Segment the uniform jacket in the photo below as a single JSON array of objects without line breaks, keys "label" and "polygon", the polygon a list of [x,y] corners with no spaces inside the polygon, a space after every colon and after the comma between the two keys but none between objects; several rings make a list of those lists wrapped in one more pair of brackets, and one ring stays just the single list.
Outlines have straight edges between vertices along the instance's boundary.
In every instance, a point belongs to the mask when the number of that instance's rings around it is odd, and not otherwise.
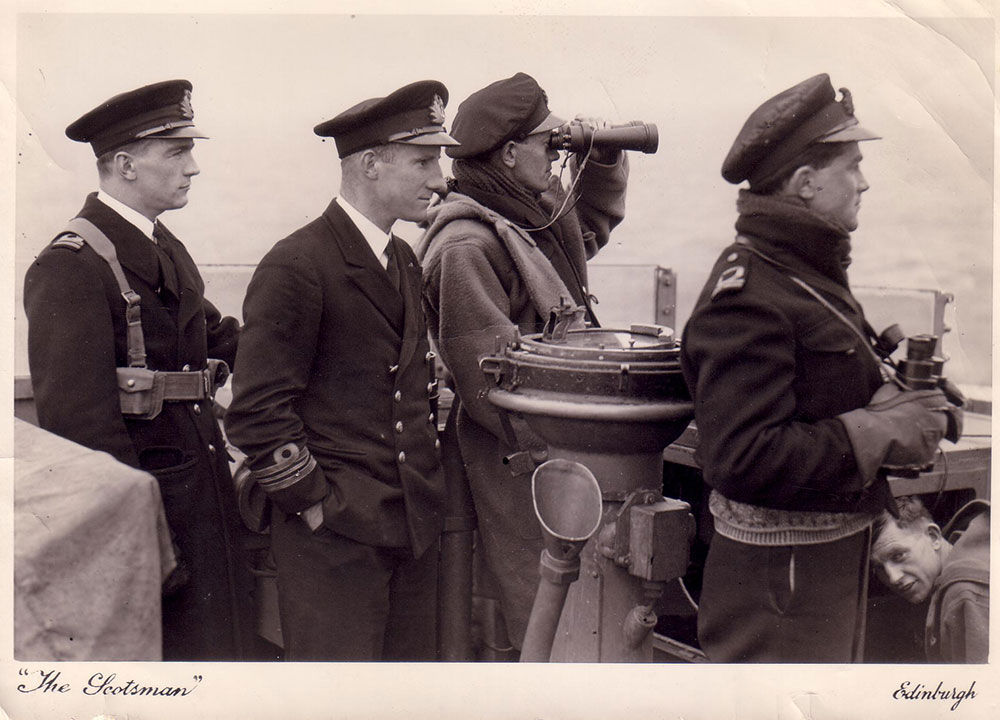
[{"label": "uniform jacket", "polygon": [[877,362],[861,338],[818,301],[790,279],[794,276],[811,285],[862,334],[867,323],[848,286],[845,267],[849,245],[845,234],[798,206],[772,198],[760,198],[743,191],[737,229],[744,238],[724,250],[713,268],[682,336],[682,370],[695,402],[695,415],[700,439],[697,454],[706,482],[727,498],[749,504],[779,509],[842,512],[879,509],[882,499],[862,493],[863,485],[845,428],[836,415],[865,406],[882,382]]},{"label": "uniform jacket", "polygon": [[234,377],[234,398],[225,420],[231,441],[248,455],[254,470],[271,465],[274,450],[290,442],[307,447],[318,463],[313,473],[272,499],[285,513],[299,512],[322,499],[324,523],[332,531],[370,545],[396,547],[411,545],[418,556],[436,540],[442,525],[443,484],[429,402],[430,350],[420,303],[420,268],[412,251],[403,241],[395,241],[401,273],[400,291],[396,290],[362,235],[335,201],[321,216],[276,244],[260,262],[250,283],[244,305],[245,326],[238,359],[239,371]]},{"label": "uniform jacket", "polygon": [[966,506],[970,512],[959,511],[945,532],[957,526],[967,526],[962,533],[949,533],[953,547],[935,584],[928,611],[925,633],[925,646],[929,662],[984,663],[988,661],[989,637],[989,569],[990,514],[988,505],[978,504]]},{"label": "uniform jacket", "polygon": [[[42,251],[25,276],[24,303],[29,325],[28,352],[35,402],[41,427],[92,449],[106,451],[126,464],[151,471],[159,481],[167,518],[185,564],[191,566],[192,587],[171,602],[185,606],[178,610],[165,600],[164,657],[237,659],[231,620],[245,610],[248,598],[237,597],[242,580],[235,501],[224,441],[211,402],[165,401],[161,414],[150,420],[123,418],[120,409],[115,367],[127,367],[125,304],[109,265],[90,248],[52,244]],[[182,244],[171,235],[162,243],[172,258],[176,277],[166,276],[161,285],[157,249],[143,233],[94,196],[89,196],[79,216],[91,221],[111,239],[130,286],[141,298],[141,318],[149,369],[171,371],[204,369],[208,356],[234,363],[239,331],[237,320],[223,317],[204,297],[204,284],[193,260]],[[176,624],[168,619],[176,609]],[[193,596],[215,598],[206,602]]]},{"label": "uniform jacket", "polygon": [[[126,420],[120,412],[115,368],[127,366],[124,300],[108,264],[87,245],[80,248],[47,246],[26,273],[24,302],[29,324],[29,362],[40,426],[88,447],[106,451],[132,467],[139,467],[143,447],[176,444],[186,451],[203,446],[216,435],[213,411],[208,406],[197,416],[189,403],[168,403],[154,420]],[[176,282],[168,278],[159,294],[159,264],[153,243],[141,232],[92,194],[78,215],[91,221],[111,239],[131,288],[140,295],[148,367],[155,370],[203,369],[208,357],[223,359],[233,366],[240,326],[233,318],[222,318],[217,309],[204,298],[204,284],[193,260],[180,242],[173,238],[172,253]]]}]

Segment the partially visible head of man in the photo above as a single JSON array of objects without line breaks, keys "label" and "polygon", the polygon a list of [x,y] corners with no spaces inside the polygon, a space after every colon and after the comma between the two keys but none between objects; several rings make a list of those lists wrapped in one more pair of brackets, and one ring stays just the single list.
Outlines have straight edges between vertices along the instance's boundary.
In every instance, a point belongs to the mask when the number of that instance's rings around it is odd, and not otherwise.
[{"label": "partially visible head of man", "polygon": [[446,189],[439,163],[440,147],[459,145],[444,127],[448,91],[442,83],[430,80],[411,83],[385,97],[366,100],[313,128],[317,136],[334,138],[341,159],[342,177],[341,195],[376,224],[386,230],[398,219],[419,222],[425,219],[426,211],[434,193],[444,193]]},{"label": "partially visible head of man", "polygon": [[726,180],[735,184],[748,180],[750,191],[762,195],[784,195],[797,198],[807,207],[850,232],[857,228],[861,194],[870,187],[860,170],[861,153],[858,143],[879,137],[861,126],[855,116],[852,97],[847,88],[842,88],[839,102],[828,75],[822,74],[808,79],[768,100],[752,113],[737,136],[723,164],[722,173]]},{"label": "partially visible head of man", "polygon": [[162,211],[184,207],[192,177],[200,172],[193,158],[194,139],[207,137],[194,125],[191,98],[192,84],[186,80],[170,80],[152,84],[114,96],[85,114],[66,128],[66,135],[72,140],[90,143],[96,156],[102,188],[152,220]]},{"label": "partially visible head of man", "polygon": [[897,519],[885,511],[877,518],[873,530],[873,542],[871,552],[871,562],[876,575],[885,585],[911,603],[920,603],[929,596],[951,549],[951,544],[943,538],[940,528],[934,521],[919,498],[912,496],[896,498],[901,516]]},{"label": "partially visible head of man", "polygon": [[551,165],[560,155],[548,145],[551,131],[566,122],[549,111],[546,94],[535,79],[522,71],[512,76],[495,82],[475,92],[459,105],[451,132],[462,145],[447,149],[448,156],[460,160],[475,160],[489,163],[530,192],[537,195],[547,190],[552,177]]}]

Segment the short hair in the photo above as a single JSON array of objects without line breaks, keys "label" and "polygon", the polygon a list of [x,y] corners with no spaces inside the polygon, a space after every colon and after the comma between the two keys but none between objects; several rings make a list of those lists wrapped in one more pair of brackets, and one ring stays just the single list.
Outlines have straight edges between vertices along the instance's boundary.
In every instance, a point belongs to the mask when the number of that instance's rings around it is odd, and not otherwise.
[{"label": "short hair", "polygon": [[884,511],[876,517],[873,526],[873,540],[878,538],[889,521],[893,521],[899,529],[904,530],[920,524],[924,526],[934,523],[933,519],[921,500],[915,495],[897,497],[896,502],[899,512],[899,518],[894,518],[888,511]]},{"label": "short hair", "polygon": [[379,161],[387,163],[393,163],[395,159],[395,149],[392,143],[385,143],[362,149],[348,155],[341,159],[341,165],[343,169],[356,165],[362,154],[367,151],[371,150]]},{"label": "short hair", "polygon": [[372,149],[378,159],[383,162],[390,163],[395,162],[396,152],[396,147],[391,143],[387,143],[375,146]]},{"label": "short hair", "polygon": [[104,153],[97,158],[97,166],[100,177],[105,177],[110,173],[114,158],[119,152],[126,152],[133,155],[140,155],[157,139],[151,138],[144,138],[132,142]]},{"label": "short hair", "polygon": [[808,166],[818,170],[830,165],[843,151],[847,143],[843,142],[815,142],[810,145],[792,160],[769,177],[764,179],[751,188],[752,192],[763,195],[769,195],[778,193],[797,170],[802,167]]}]

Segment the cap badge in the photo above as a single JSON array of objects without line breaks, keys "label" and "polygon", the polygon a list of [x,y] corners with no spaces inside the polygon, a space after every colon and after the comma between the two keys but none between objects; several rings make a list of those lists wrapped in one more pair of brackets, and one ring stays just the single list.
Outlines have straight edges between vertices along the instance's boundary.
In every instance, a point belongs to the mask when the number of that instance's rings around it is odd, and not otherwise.
[{"label": "cap badge", "polygon": [[193,111],[191,103],[191,90],[185,90],[182,98],[179,103],[179,109],[184,119],[189,120],[193,120]]},{"label": "cap badge", "polygon": [[443,125],[445,121],[445,117],[444,104],[442,98],[437,94],[435,94],[429,110],[431,120],[434,124]]},{"label": "cap badge", "polygon": [[839,88],[842,95],[840,103],[847,115],[854,115],[854,109],[852,97],[850,91],[846,88]]}]

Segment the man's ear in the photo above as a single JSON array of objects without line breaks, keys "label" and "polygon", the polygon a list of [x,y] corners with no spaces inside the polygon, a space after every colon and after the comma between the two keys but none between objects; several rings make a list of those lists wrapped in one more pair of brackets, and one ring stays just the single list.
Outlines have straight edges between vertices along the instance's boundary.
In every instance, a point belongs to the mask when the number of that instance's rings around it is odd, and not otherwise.
[{"label": "man's ear", "polygon": [[803,200],[810,200],[815,196],[816,190],[816,172],[813,167],[806,165],[798,168],[791,176],[787,182],[787,192]]},{"label": "man's ear", "polygon": [[932,546],[936,551],[940,548],[944,541],[941,529],[936,523],[930,523],[925,530],[931,541]]},{"label": "man's ear", "polygon": [[379,173],[377,165],[376,165],[378,158],[373,150],[370,149],[362,151],[359,161],[360,167],[365,177],[369,179],[374,180],[378,178]]},{"label": "man's ear", "polygon": [[125,151],[120,151],[113,157],[113,166],[115,174],[127,180],[135,180],[136,176],[136,164],[133,155]]},{"label": "man's ear", "polygon": [[512,169],[516,166],[517,144],[515,141],[511,140],[505,143],[499,150],[499,157],[502,163],[507,167]]}]

